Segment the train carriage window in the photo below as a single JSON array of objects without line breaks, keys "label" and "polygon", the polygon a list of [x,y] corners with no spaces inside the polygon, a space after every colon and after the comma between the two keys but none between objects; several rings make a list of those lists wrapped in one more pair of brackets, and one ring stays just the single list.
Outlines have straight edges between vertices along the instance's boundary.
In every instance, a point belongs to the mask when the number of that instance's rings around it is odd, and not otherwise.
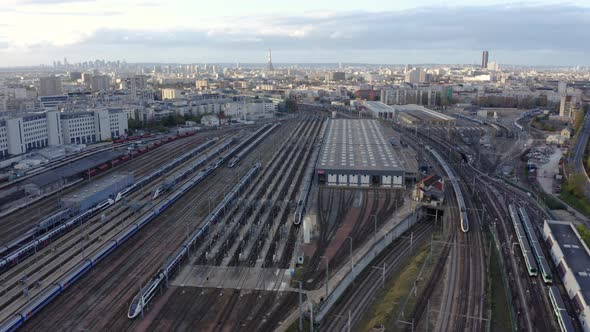
[{"label": "train carriage window", "polygon": [[553,245],[553,241],[551,237],[552,236],[548,236],[546,241],[545,242],[548,248],[551,249]]},{"label": "train carriage window", "polygon": [[559,273],[560,277],[562,277],[563,278],[567,271],[566,270],[565,266],[564,265],[562,260],[557,267],[557,269]]},{"label": "train carriage window", "polygon": [[580,313],[583,309],[583,305],[581,300],[580,299],[579,294],[576,294],[572,300],[574,300],[571,302],[573,302],[576,312]]}]

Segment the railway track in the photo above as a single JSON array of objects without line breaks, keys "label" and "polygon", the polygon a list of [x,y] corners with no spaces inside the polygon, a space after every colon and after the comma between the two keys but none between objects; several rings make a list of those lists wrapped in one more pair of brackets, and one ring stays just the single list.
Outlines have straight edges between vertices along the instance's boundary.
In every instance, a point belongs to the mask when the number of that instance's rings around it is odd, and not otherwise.
[{"label": "railway track", "polygon": [[[127,242],[112,255],[99,263],[87,276],[83,277],[80,284],[68,289],[28,323],[25,328],[46,330],[51,329],[74,329],[89,326],[99,330],[124,330],[132,328],[138,322],[127,320],[126,313],[129,303],[137,291],[140,284],[146,282],[140,276],[149,276],[154,274],[156,269],[163,264],[169,255],[186,237],[187,229],[198,227],[200,219],[207,214],[207,198],[212,195],[219,196],[227,186],[233,183],[234,177],[228,175],[234,173],[231,169],[223,168],[213,174],[199,186],[195,187],[175,204],[176,208],[172,208],[147,226],[138,234]],[[274,151],[272,140],[279,138],[276,132],[255,149],[254,153],[245,158],[244,165],[254,163],[259,156],[268,161]],[[288,124],[286,130],[290,130]]]},{"label": "railway track", "polygon": [[[468,233],[458,232],[454,225],[449,240],[452,246],[450,250],[451,257],[449,271],[450,282],[445,284],[446,288],[443,292],[443,297],[438,315],[436,328],[441,330],[472,331],[479,331],[485,329],[487,319],[483,315],[487,311],[486,288],[487,272],[484,264],[486,255],[483,249],[481,229],[483,225],[479,217],[479,206],[475,205],[471,196],[464,196],[467,209],[467,213],[471,222]],[[455,156],[455,148],[443,138],[434,139],[429,136],[425,136],[426,141],[442,150],[448,162],[455,162],[454,157],[465,158],[463,155]],[[468,193],[464,181],[472,178],[464,174],[462,169],[457,170],[455,166],[451,166],[459,177],[463,179],[463,183],[458,184],[462,193]],[[414,141],[406,140],[417,151],[422,148]],[[420,306],[429,299],[426,297],[422,297]],[[456,214],[452,211],[450,220],[455,220]],[[436,167],[438,175],[443,173],[440,167]],[[424,318],[413,316],[416,321]],[[438,165],[431,159],[431,165]]]},{"label": "railway track", "polygon": [[[117,205],[108,217],[109,223],[101,222],[102,217],[97,217],[55,241],[52,245],[41,250],[37,256],[33,256],[26,262],[2,274],[5,285],[5,293],[0,302],[0,310],[13,308],[15,304],[24,296],[18,286],[19,281],[26,279],[33,284],[40,283],[53,284],[62,274],[62,266],[69,267],[84,259],[105,242],[115,237],[117,233],[135,221],[132,218],[136,213],[124,205]],[[146,204],[153,201],[149,199],[150,191],[133,193],[132,197],[147,199]],[[11,311],[7,310],[0,314],[0,320],[6,319],[5,314]],[[29,292],[34,295],[42,291],[42,289],[33,289]],[[164,197],[160,197],[157,201],[161,201]]]},{"label": "railway track", "polygon": [[[0,230],[0,243],[4,244],[16,238],[35,226],[43,217],[57,211],[60,205],[60,198],[64,195],[74,192],[84,186],[88,184],[88,181],[81,181],[80,183],[34,203],[25,209],[20,209],[0,219],[3,226]],[[178,140],[158,148],[148,153],[117,166],[106,172],[92,178],[95,181],[107,176],[113,172],[126,172],[133,171],[136,178],[146,175],[150,171],[159,167],[167,161],[183,153],[185,149],[193,148],[204,141],[204,135],[192,136],[185,140]]]},{"label": "railway track", "polygon": [[269,192],[276,185],[275,174],[281,174],[282,169],[294,161],[296,149],[291,149],[292,145],[312,127],[308,119],[297,127],[293,133],[279,149],[279,153],[274,155],[270,162],[259,175],[255,185],[251,185],[245,189],[240,202],[224,214],[223,220],[219,224],[223,227],[215,227],[208,236],[208,240],[197,251],[198,261],[202,263],[211,263],[215,265],[237,264],[247,245],[246,241],[256,229],[260,230],[263,226],[253,223],[257,220],[264,219],[264,214],[269,213],[269,209],[276,205],[276,200],[268,199]]},{"label": "railway track", "polygon": [[[355,330],[359,328],[358,324],[354,326],[354,322],[360,322],[382,290],[383,276],[383,271],[371,268],[366,268],[359,276],[353,287],[350,287],[339,301],[327,315],[325,321],[320,328],[326,331],[345,331],[348,327],[348,314],[353,324],[352,329]],[[400,269],[406,261],[415,251],[423,243],[428,240],[433,230],[433,224],[423,220],[410,231],[414,233],[413,242],[411,246],[409,237],[405,236],[401,237],[395,241],[370,264],[377,267],[385,266],[385,278],[387,278],[394,272]]]},{"label": "railway track", "polygon": [[[529,331],[558,329],[554,321],[542,281],[530,278],[525,270],[524,263],[519,256],[511,252],[511,245],[514,237],[512,229],[505,221],[510,219],[506,207],[508,203],[515,202],[526,207],[536,220],[542,220],[547,217],[546,212],[534,201],[523,192],[521,192],[494,178],[474,167],[457,161],[461,159],[465,160],[465,156],[449,151],[456,151],[455,147],[441,139],[435,142],[429,140],[432,144],[439,145],[443,151],[447,151],[449,157],[457,163],[463,178],[468,180],[464,184],[471,184],[469,188],[473,198],[470,203],[483,209],[487,214],[480,226],[484,229],[494,226],[502,245],[501,252],[506,263],[504,266],[511,291],[516,293],[511,300],[514,307],[516,324],[522,329]],[[482,317],[480,313],[476,311],[476,315],[470,314],[471,316]],[[473,330],[473,326],[465,325],[467,329]],[[488,170],[485,163],[480,166]],[[471,318],[471,325],[475,320]],[[485,304],[484,300],[479,301]],[[484,246],[480,246],[482,251]],[[556,271],[552,271],[555,276]]]}]

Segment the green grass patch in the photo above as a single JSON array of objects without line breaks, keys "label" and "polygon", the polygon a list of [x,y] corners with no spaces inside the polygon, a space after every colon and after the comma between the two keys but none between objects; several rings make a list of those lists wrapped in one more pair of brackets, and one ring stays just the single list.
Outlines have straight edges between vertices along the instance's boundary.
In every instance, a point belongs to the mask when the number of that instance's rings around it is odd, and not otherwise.
[{"label": "green grass patch", "polygon": [[[299,330],[299,317],[297,317],[297,319],[285,330],[288,332],[298,332]],[[310,325],[310,321],[305,317],[303,319],[303,332],[311,331]]]},{"label": "green grass patch", "polygon": [[[405,327],[398,324],[397,319],[403,308],[407,319],[414,307],[416,301],[427,284],[431,276],[440,252],[440,246],[435,245],[432,257],[428,257],[430,249],[430,243],[428,242],[419,248],[413,256],[408,258],[401,264],[402,268],[389,277],[386,281],[385,288],[378,296],[359,325],[361,331],[369,331],[376,327],[383,326],[388,330],[398,330]],[[426,264],[423,271],[422,280],[418,285],[418,297],[409,294],[421,269],[424,264]],[[410,297],[407,302],[405,308],[402,307],[409,295]]]},{"label": "green grass patch", "polygon": [[563,203],[556,199],[552,196],[544,192],[540,192],[539,195],[540,197],[543,201],[546,206],[551,210],[566,210],[566,206]]},{"label": "green grass patch", "polygon": [[492,312],[491,331],[510,331],[512,328],[510,311],[509,310],[509,305],[502,280],[502,274],[499,257],[496,250],[491,250],[490,272],[489,278],[491,290],[491,308]]},{"label": "green grass patch", "polygon": [[566,203],[586,216],[590,216],[590,203],[587,198],[583,197],[579,197],[575,195],[571,192],[567,190],[562,190],[560,196],[562,200],[566,202]]},{"label": "green grass patch", "polygon": [[581,237],[586,244],[586,245],[590,247],[590,230],[584,226],[584,225],[580,224],[576,226],[576,228]]}]

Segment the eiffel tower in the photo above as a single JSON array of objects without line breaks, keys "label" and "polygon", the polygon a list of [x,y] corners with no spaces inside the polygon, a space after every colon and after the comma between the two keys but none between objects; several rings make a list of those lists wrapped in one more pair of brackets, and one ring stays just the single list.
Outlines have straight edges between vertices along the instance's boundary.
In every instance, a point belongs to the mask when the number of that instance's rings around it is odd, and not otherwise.
[{"label": "eiffel tower", "polygon": [[273,71],[274,69],[272,62],[272,57],[271,50],[269,47],[268,54],[268,69],[269,71]]}]

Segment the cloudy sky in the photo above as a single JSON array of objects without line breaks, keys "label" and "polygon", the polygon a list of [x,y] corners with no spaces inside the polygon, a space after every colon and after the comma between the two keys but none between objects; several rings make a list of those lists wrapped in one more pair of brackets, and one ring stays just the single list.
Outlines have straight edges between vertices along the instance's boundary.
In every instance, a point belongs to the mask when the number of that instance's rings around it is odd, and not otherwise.
[{"label": "cloudy sky", "polygon": [[0,0],[0,67],[43,64],[67,57],[71,63],[93,59],[124,60],[131,62],[177,62],[192,63],[215,62],[265,62],[266,49],[273,48],[273,62],[349,62],[402,64],[407,63],[472,63],[480,61],[481,50],[489,49],[491,59],[503,64],[560,65],[590,65],[590,0],[555,1],[551,0],[523,1],[487,0],[483,1],[463,0],[354,0],[306,0],[290,1],[268,0]]}]

